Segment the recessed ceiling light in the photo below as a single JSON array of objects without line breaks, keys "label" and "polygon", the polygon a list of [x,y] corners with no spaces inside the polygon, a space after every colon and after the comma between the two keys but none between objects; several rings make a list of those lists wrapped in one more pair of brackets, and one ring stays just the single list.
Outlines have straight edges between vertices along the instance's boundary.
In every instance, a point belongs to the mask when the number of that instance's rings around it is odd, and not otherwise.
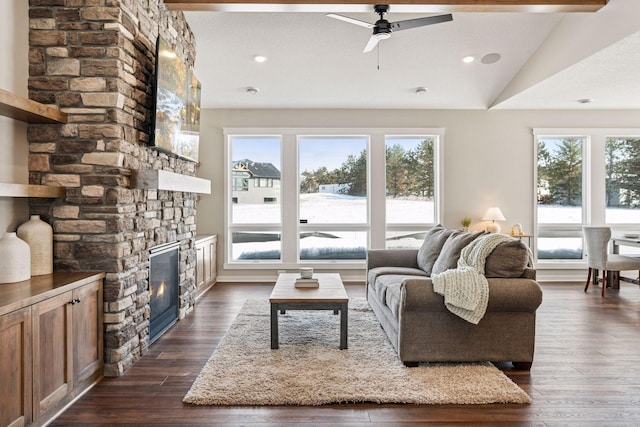
[{"label": "recessed ceiling light", "polygon": [[259,63],[265,63],[263,62],[267,61],[267,57],[262,55],[256,55],[254,58],[255,61]]},{"label": "recessed ceiling light", "polygon": [[577,102],[581,104],[588,104],[593,102],[595,100],[588,98],[582,98],[584,99],[579,99]]},{"label": "recessed ceiling light", "polygon": [[255,87],[247,87],[245,92],[251,95],[256,95],[259,91],[259,89]]},{"label": "recessed ceiling light", "polygon": [[492,64],[499,61],[501,59],[501,55],[498,53],[492,53],[485,55],[481,58],[481,62],[484,64]]},{"label": "recessed ceiling light", "polygon": [[424,87],[417,87],[415,90],[415,94],[418,95],[425,95],[428,91],[428,89]]},{"label": "recessed ceiling light", "polygon": [[475,59],[475,57],[470,55],[468,56],[466,56],[461,60],[465,63],[470,63],[474,61]]}]

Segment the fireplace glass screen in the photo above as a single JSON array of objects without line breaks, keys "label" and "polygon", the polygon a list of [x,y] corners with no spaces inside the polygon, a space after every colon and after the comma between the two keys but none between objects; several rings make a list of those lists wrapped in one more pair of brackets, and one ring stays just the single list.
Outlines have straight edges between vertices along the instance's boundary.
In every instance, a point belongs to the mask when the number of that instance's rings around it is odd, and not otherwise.
[{"label": "fireplace glass screen", "polygon": [[153,247],[150,251],[149,283],[150,299],[150,342],[152,343],[177,321],[178,317],[179,303],[179,274],[178,270],[179,260],[179,245],[175,243]]}]

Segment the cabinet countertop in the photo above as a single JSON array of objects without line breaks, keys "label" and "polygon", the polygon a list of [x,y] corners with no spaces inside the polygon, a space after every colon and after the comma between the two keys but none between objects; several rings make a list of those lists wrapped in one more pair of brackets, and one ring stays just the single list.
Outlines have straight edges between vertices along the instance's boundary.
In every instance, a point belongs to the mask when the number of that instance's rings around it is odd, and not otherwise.
[{"label": "cabinet countertop", "polygon": [[0,316],[22,308],[32,305],[41,301],[69,291],[84,285],[104,278],[106,273],[100,272],[57,272],[49,275],[33,276],[28,280],[14,283],[0,284]]}]

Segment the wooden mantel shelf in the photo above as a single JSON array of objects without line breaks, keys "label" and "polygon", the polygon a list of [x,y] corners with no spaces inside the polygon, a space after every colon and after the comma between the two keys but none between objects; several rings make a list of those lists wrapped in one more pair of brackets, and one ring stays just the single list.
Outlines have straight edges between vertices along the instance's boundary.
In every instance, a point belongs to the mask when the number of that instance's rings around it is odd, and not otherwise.
[{"label": "wooden mantel shelf", "polygon": [[53,198],[64,197],[66,193],[66,187],[38,185],[22,184],[8,183],[0,183],[0,197],[26,197],[49,198]]},{"label": "wooden mantel shelf", "polygon": [[67,114],[57,109],[31,100],[14,94],[10,92],[0,89],[0,115],[29,123],[53,124],[58,123],[67,123]]},{"label": "wooden mantel shelf", "polygon": [[137,189],[150,189],[208,194],[211,194],[211,181],[206,179],[175,173],[163,170],[140,170],[132,172],[132,182],[131,187]]}]

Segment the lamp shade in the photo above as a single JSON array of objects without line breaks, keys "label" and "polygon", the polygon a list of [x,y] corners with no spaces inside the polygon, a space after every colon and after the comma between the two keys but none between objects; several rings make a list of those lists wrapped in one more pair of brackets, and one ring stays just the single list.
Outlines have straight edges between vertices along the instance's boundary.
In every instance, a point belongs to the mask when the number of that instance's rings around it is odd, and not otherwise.
[{"label": "lamp shade", "polygon": [[490,207],[485,213],[481,220],[489,220],[493,222],[486,226],[486,231],[493,233],[500,233],[500,225],[494,221],[504,221],[505,218],[501,211],[499,207]]},{"label": "lamp shade", "polygon": [[500,221],[504,221],[506,219],[505,218],[499,207],[490,207],[485,213],[482,218],[482,220]]}]

